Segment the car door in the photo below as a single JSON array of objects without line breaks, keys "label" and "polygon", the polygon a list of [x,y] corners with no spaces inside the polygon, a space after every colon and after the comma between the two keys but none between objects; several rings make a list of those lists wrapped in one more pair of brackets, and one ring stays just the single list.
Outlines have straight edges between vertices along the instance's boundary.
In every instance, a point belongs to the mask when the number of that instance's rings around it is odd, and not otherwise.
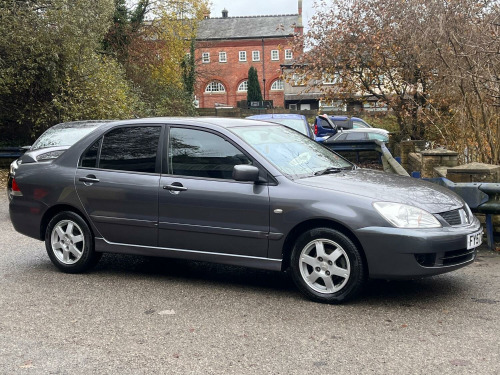
[{"label": "car door", "polygon": [[158,224],[158,194],[160,175],[160,136],[162,132],[162,126],[152,125],[150,126],[124,126],[112,129],[99,139],[83,153],[76,174],[75,183],[77,192],[85,211],[99,232],[95,237],[102,237],[109,242],[134,245],[157,246]]},{"label": "car door", "polygon": [[171,126],[169,132],[167,149],[164,153],[163,168],[160,184],[159,213],[159,246],[164,248],[259,257],[267,257],[269,226],[269,194],[267,185],[250,182],[239,182],[232,179],[232,172],[234,165],[255,163],[241,149],[220,134],[203,129],[177,126]]}]

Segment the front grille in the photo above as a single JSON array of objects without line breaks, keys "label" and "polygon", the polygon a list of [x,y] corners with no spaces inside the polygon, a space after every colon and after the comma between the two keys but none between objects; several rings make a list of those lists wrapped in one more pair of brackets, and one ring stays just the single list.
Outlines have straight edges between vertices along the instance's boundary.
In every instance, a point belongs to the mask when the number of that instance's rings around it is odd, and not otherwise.
[{"label": "front grille", "polygon": [[460,249],[457,250],[439,253],[432,253],[414,254],[416,260],[421,266],[426,267],[442,267],[458,265],[466,262],[471,261],[475,258],[476,249]]},{"label": "front grille", "polygon": [[469,222],[469,218],[468,220],[467,213],[462,209],[458,209],[454,210],[445,212],[439,214],[442,218],[444,220],[451,226],[457,226],[470,223]]},{"label": "front grille", "polygon": [[462,249],[458,250],[445,252],[443,256],[440,259],[443,266],[449,266],[458,264],[473,260],[475,256],[475,249]]}]

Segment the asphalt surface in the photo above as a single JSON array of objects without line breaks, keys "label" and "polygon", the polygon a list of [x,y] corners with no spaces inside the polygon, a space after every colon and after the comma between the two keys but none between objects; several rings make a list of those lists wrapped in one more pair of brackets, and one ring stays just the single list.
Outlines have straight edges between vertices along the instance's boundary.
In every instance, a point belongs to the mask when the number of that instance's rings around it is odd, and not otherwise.
[{"label": "asphalt surface", "polygon": [[371,281],[358,299],[346,305],[332,306],[309,302],[300,295],[286,274],[193,262],[133,256],[105,255],[93,272],[81,275],[69,275],[59,272],[51,265],[42,243],[19,234],[13,230],[8,215],[8,204],[3,188],[0,192],[0,374],[343,374],[500,374],[500,255],[482,248],[475,264],[452,273],[416,281]]}]

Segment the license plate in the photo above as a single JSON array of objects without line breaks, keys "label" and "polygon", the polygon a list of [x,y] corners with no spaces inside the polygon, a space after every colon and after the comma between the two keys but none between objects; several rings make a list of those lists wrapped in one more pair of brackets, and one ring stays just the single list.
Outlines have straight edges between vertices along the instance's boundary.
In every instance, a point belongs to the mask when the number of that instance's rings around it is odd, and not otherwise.
[{"label": "license plate", "polygon": [[483,232],[481,229],[480,231],[467,235],[467,249],[472,249],[477,247],[481,245],[482,244],[483,236]]}]

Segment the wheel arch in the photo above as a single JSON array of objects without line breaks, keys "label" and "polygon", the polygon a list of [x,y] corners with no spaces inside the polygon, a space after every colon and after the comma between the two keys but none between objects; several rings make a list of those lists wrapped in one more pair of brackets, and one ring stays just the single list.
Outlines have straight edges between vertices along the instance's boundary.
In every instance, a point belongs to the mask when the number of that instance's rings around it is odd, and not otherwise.
[{"label": "wheel arch", "polygon": [[65,211],[69,211],[74,213],[78,215],[85,221],[89,228],[93,237],[94,235],[93,229],[91,224],[85,215],[78,209],[73,206],[65,204],[61,204],[50,207],[45,213],[42,218],[40,226],[40,240],[45,241],[45,233],[48,225],[51,219],[56,215],[61,212]]},{"label": "wheel arch", "polygon": [[298,237],[303,233],[311,229],[324,227],[336,230],[348,237],[356,246],[360,251],[367,274],[369,273],[368,265],[365,253],[361,243],[350,229],[344,225],[335,221],[327,219],[311,219],[297,224],[288,234],[284,242],[282,253],[282,270],[288,269],[290,265],[290,259],[294,244]]}]

